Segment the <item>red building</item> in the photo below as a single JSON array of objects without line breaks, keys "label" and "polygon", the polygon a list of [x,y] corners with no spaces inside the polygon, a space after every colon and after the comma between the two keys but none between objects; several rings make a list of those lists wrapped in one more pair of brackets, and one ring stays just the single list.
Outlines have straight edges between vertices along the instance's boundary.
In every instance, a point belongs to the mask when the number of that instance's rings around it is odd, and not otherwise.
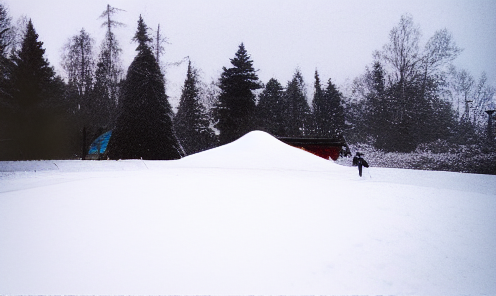
[{"label": "red building", "polygon": [[343,136],[336,138],[301,138],[283,137],[277,138],[281,141],[287,144],[292,146],[309,152],[325,159],[337,160],[340,155],[345,155],[350,154],[350,150]]}]

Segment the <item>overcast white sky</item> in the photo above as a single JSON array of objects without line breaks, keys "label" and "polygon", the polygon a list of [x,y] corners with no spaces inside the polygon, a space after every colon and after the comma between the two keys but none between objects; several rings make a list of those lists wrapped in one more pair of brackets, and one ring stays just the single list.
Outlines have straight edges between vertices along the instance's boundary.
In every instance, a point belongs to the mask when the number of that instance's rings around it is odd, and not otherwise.
[{"label": "overcast white sky", "polygon": [[[421,28],[425,40],[437,30],[446,28],[453,33],[455,41],[464,51],[456,62],[457,66],[468,70],[477,78],[483,70],[487,73],[492,85],[496,85],[496,0],[348,0],[336,1],[314,0],[296,1],[248,0],[244,1],[228,0],[159,0],[114,0],[107,3],[112,6],[126,10],[116,15],[116,20],[128,25],[124,28],[119,28],[115,30],[123,50],[124,65],[126,69],[134,56],[135,45],[130,40],[135,31],[138,17],[141,13],[146,24],[154,29],[160,23],[162,31],[169,39],[164,58],[169,62],[176,62],[188,55],[196,67],[201,69],[206,83],[220,75],[223,66],[230,66],[229,59],[233,57],[240,43],[244,43],[253,60],[262,81],[266,83],[271,77],[275,77],[284,85],[290,80],[296,68],[300,68],[308,85],[313,85],[313,75],[316,67],[324,81],[330,78],[339,85],[363,73],[366,66],[372,62],[372,53],[388,42],[389,31],[398,23],[402,14],[409,13]],[[105,31],[98,16],[105,10],[107,2],[99,0],[0,0],[8,6],[14,19],[24,14],[31,19],[44,45],[49,62],[60,71],[60,58],[62,45],[83,27],[94,37],[99,48]],[[184,82],[186,65],[168,69],[168,93],[173,96]]]}]

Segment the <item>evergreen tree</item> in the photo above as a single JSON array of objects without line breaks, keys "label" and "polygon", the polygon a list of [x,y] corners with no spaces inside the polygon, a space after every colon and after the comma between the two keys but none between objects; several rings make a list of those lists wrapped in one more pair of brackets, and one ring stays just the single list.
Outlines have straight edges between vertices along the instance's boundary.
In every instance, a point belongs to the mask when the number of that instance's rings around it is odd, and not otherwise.
[{"label": "evergreen tree", "polygon": [[230,68],[223,68],[223,72],[220,79],[220,85],[221,93],[214,111],[214,118],[217,120],[216,127],[220,132],[219,140],[221,144],[225,144],[235,140],[250,131],[254,126],[254,122],[255,96],[252,91],[262,88],[252,62],[242,42],[231,63],[234,66]]},{"label": "evergreen tree", "polygon": [[289,82],[284,95],[284,99],[286,106],[285,118],[284,122],[285,128],[285,136],[295,137],[308,135],[311,131],[310,129],[311,111],[307,101],[304,81],[300,71],[297,69],[291,81]]},{"label": "evergreen tree", "polygon": [[379,149],[385,149],[390,139],[388,138],[395,133],[391,129],[391,117],[388,111],[388,106],[387,104],[388,100],[385,83],[385,72],[380,62],[376,61],[373,66],[373,70],[370,74],[372,83],[370,92],[367,96],[367,110],[365,114],[367,125],[367,132],[374,140],[375,147]]},{"label": "evergreen tree", "polygon": [[164,81],[160,68],[148,44],[149,37],[147,33],[147,27],[140,15],[137,31],[133,39],[138,42],[137,55],[129,67],[126,80],[123,86],[123,95],[119,108],[119,115],[108,146],[108,157],[112,159],[149,159],[164,160],[181,158],[184,154],[174,132],[172,120],[172,109],[165,94]]},{"label": "evergreen tree", "polygon": [[324,132],[323,132],[325,124],[324,121],[326,117],[326,102],[324,99],[324,95],[321,84],[319,75],[317,69],[314,76],[315,80],[314,87],[314,96],[312,101],[313,115],[313,121],[312,134],[319,136],[323,136]]},{"label": "evergreen tree", "polygon": [[315,77],[315,91],[313,103],[314,129],[314,134],[323,137],[335,137],[343,132],[344,128],[344,108],[342,105],[342,94],[337,89],[335,85],[329,79],[327,88],[323,91],[321,88],[318,72],[316,70]]},{"label": "evergreen tree", "polygon": [[42,42],[38,40],[38,36],[30,19],[20,51],[15,54],[14,59],[12,93],[16,117],[17,121],[15,131],[19,159],[38,159],[59,157],[64,145],[60,143],[65,140],[62,135],[64,126],[57,120],[61,118],[60,102],[64,86],[62,80],[56,76],[53,69],[44,57],[45,50]]},{"label": "evergreen tree", "polygon": [[109,59],[108,51],[105,51],[100,54],[99,60],[96,66],[94,77],[94,81],[88,97],[87,106],[90,114],[97,114],[97,116],[92,116],[91,119],[90,126],[96,127],[102,131],[108,128],[114,122],[116,114],[116,106],[117,100],[112,97],[110,85],[114,84],[108,74],[110,70],[108,69],[109,65],[108,59]]},{"label": "evergreen tree", "polygon": [[137,46],[136,51],[140,52],[148,50],[151,50],[150,45],[153,40],[148,34],[149,28],[144,22],[142,16],[141,18],[141,14],[138,21],[138,26],[137,31],[132,39],[132,41],[138,43],[138,48]]},{"label": "evergreen tree", "polygon": [[365,100],[356,100],[349,97],[345,104],[345,117],[346,123],[344,134],[348,143],[368,143],[368,139],[369,137],[368,133],[369,131],[365,123],[366,119],[365,115],[367,114],[367,105]]},{"label": "evergreen tree", "polygon": [[284,98],[284,89],[277,79],[273,78],[272,77],[266,85],[259,97],[259,101],[257,107],[257,112],[258,128],[275,136],[285,136],[284,109],[285,109]]},{"label": "evergreen tree", "polygon": [[53,69],[44,57],[45,50],[43,47],[43,42],[38,41],[38,36],[30,19],[28,24],[27,31],[23,41],[21,50],[16,55],[14,58],[15,66],[15,79],[14,83],[15,87],[15,96],[21,107],[26,108],[38,105],[43,102],[43,99],[46,98],[44,91],[44,82],[53,80],[55,75]]},{"label": "evergreen tree", "polygon": [[338,135],[342,133],[345,127],[345,122],[344,109],[342,101],[343,101],[341,92],[337,88],[332,82],[329,78],[327,87],[324,94],[325,99],[328,103],[329,111],[325,121],[325,128],[323,131],[324,135],[329,136],[334,136]]},{"label": "evergreen tree", "polygon": [[187,155],[202,151],[213,147],[215,137],[213,132],[210,128],[210,122],[204,106],[200,101],[200,91],[197,71],[191,66],[191,61],[188,65],[187,76],[183,88],[177,113],[174,118],[174,126],[178,137]]}]

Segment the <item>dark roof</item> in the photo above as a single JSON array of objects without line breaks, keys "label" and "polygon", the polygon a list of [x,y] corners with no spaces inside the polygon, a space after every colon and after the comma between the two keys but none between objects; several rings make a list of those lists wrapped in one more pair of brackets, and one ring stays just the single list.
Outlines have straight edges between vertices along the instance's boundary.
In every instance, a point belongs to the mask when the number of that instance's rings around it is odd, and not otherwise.
[{"label": "dark roof", "polygon": [[318,138],[296,137],[279,137],[278,139],[283,142],[290,145],[308,145],[331,146],[346,146],[346,142],[343,137],[339,138]]}]

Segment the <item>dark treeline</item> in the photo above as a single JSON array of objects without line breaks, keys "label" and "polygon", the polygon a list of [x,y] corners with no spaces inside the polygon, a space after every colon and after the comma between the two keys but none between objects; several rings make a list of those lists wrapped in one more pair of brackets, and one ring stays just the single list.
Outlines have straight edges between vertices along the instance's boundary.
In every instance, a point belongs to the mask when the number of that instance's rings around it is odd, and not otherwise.
[{"label": "dark treeline", "polygon": [[[32,22],[28,20],[14,25],[5,6],[0,3],[0,160],[67,159],[85,158],[92,141],[105,132],[113,130],[105,157],[112,159],[140,158],[147,159],[175,159],[233,141],[252,130],[262,130],[279,137],[344,137],[352,144],[363,143],[385,152],[411,152],[422,147],[476,145],[483,151],[492,149],[486,111],[495,93],[484,75],[477,81],[468,72],[454,68],[450,63],[461,53],[447,29],[438,31],[421,47],[420,31],[409,15],[401,17],[399,24],[390,31],[390,42],[373,54],[373,61],[364,73],[341,91],[331,79],[321,83],[319,72],[315,71],[313,86],[308,88],[300,71],[296,69],[292,79],[284,84],[273,77],[264,84],[260,79],[245,45],[241,43],[228,68],[224,67],[220,78],[207,85],[202,80],[198,70],[189,62],[177,112],[173,112],[165,88],[164,76],[160,66],[163,39],[158,29],[155,37],[140,15],[134,40],[137,45],[136,56],[126,72],[119,58],[122,51],[114,32],[121,24],[117,20],[120,9],[107,5],[100,18],[106,34],[98,49],[93,38],[83,29],[68,40],[63,49],[62,64],[66,80],[57,75],[44,56],[45,50]],[[307,94],[308,89],[312,89],[313,96]]]}]

